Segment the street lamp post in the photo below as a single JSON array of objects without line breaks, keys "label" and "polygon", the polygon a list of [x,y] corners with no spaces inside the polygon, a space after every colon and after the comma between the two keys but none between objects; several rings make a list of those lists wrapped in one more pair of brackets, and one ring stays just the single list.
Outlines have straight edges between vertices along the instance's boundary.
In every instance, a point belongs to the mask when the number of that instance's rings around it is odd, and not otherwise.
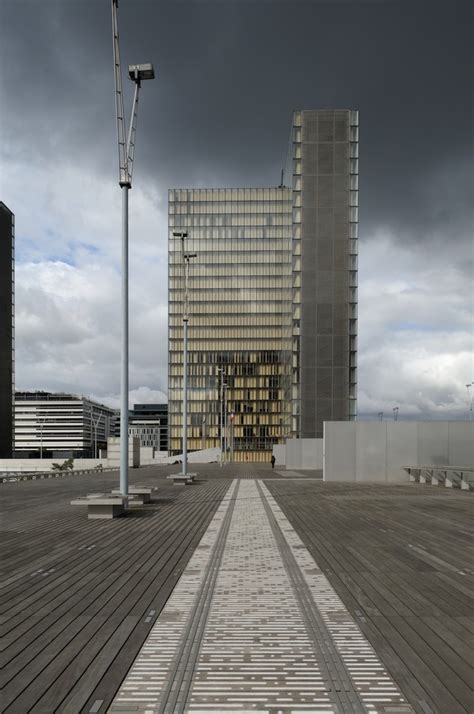
[{"label": "street lamp post", "polygon": [[229,417],[230,421],[230,458],[232,464],[234,461],[234,424],[235,414],[232,412]]},{"label": "street lamp post", "polygon": [[383,417],[384,413],[385,412],[382,411],[378,412],[378,419],[379,421],[383,421]]},{"label": "street lamp post", "polygon": [[469,417],[469,421],[472,421],[473,403],[473,396],[472,396],[470,391],[473,386],[474,386],[474,382],[467,384],[466,383],[466,387],[468,395]]},{"label": "street lamp post", "polygon": [[185,253],[185,240],[189,235],[185,232],[174,232],[172,236],[181,238],[182,244],[182,253],[184,268],[184,291],[183,314],[183,448],[182,475],[187,477],[187,463],[188,459],[187,442],[187,407],[188,375],[188,333],[189,311],[189,294],[188,290],[189,264],[190,259],[198,257],[196,253]]},{"label": "street lamp post", "polygon": [[398,418],[399,407],[394,407],[393,410],[393,418],[395,422],[396,420],[397,422]]},{"label": "street lamp post", "polygon": [[205,449],[206,439],[206,416],[202,416],[201,421],[201,447],[203,451]]},{"label": "street lamp post", "polygon": [[220,440],[220,468],[223,464],[224,448],[224,385],[225,387],[224,376],[225,378],[224,368],[218,367],[217,366],[217,370],[219,377],[218,389],[219,409]]},{"label": "street lamp post", "polygon": [[44,458],[43,457],[42,455],[43,453],[43,428],[46,420],[46,416],[44,416],[40,423],[40,459]]},{"label": "street lamp post", "polygon": [[135,145],[137,115],[139,92],[142,80],[154,79],[155,75],[153,65],[149,63],[129,66],[129,77],[135,84],[132,112],[127,136],[124,108],[119,45],[118,23],[117,16],[118,0],[111,0],[113,41],[114,75],[117,133],[119,161],[119,184],[122,190],[122,271],[121,304],[122,337],[121,360],[121,407],[120,430],[120,491],[123,496],[128,496],[128,390],[129,344],[128,286],[128,193],[132,186],[132,179]]},{"label": "street lamp post", "polygon": [[228,425],[227,406],[228,386],[227,382],[224,386],[223,412],[224,432],[224,463],[227,463],[228,457]]},{"label": "street lamp post", "polygon": [[91,413],[91,419],[93,424],[94,430],[94,458],[97,458],[97,432],[98,426],[102,417],[102,413],[99,413],[97,417],[98,418],[94,420]]}]

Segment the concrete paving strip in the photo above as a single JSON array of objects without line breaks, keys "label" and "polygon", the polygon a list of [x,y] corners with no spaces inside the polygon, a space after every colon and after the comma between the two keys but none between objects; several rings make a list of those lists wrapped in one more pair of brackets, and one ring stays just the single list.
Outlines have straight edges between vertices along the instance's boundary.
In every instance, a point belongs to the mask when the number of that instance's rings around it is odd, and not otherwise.
[{"label": "concrete paving strip", "polygon": [[109,711],[148,714],[239,712],[271,714],[372,712],[412,712],[410,707],[342,603],[263,483],[252,480],[233,481],[212,521],[123,683]]}]

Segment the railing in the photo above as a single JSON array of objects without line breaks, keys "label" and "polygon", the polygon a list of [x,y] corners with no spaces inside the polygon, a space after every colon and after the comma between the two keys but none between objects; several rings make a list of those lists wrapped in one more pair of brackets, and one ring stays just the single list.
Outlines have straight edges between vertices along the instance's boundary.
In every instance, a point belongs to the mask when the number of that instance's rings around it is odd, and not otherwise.
[{"label": "railing", "polygon": [[417,466],[404,466],[403,468],[409,475],[411,481],[418,483],[427,483],[433,485],[444,485],[451,488],[459,488],[462,490],[474,490],[474,467],[462,467],[439,465],[430,465],[426,466],[421,465]]}]

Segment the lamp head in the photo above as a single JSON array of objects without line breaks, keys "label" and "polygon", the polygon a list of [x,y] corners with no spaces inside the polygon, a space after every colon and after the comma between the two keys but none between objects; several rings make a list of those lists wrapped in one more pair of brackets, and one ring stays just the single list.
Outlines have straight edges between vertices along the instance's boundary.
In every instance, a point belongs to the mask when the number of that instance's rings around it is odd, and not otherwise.
[{"label": "lamp head", "polygon": [[155,74],[153,64],[149,63],[140,64],[130,65],[128,69],[130,79],[134,81],[139,81],[153,79],[155,78]]}]

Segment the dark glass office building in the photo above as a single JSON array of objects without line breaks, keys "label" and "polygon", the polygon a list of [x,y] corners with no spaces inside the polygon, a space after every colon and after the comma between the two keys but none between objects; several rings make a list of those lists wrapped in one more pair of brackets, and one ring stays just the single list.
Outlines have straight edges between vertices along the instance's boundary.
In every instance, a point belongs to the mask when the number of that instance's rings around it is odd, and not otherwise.
[{"label": "dark glass office building", "polygon": [[146,403],[144,404],[134,404],[134,408],[129,413],[129,421],[130,425],[137,423],[145,424],[152,423],[159,426],[159,451],[168,452],[168,404]]},{"label": "dark glass office building", "polygon": [[270,188],[174,189],[169,192],[169,432],[171,454],[179,452],[182,446],[182,421],[183,339],[182,322],[184,275],[181,240],[172,236],[175,231],[187,231],[186,251],[197,254],[190,268],[189,294],[190,298],[188,392],[188,448],[193,449],[223,445],[235,461],[266,461],[274,444],[283,443],[286,437],[321,438],[324,421],[355,419],[356,413],[358,183],[358,112],[349,110],[306,110],[293,112],[288,161],[281,186]]},{"label": "dark glass office building", "polygon": [[9,458],[13,457],[14,441],[14,264],[14,215],[6,205],[0,201],[0,458]]}]

